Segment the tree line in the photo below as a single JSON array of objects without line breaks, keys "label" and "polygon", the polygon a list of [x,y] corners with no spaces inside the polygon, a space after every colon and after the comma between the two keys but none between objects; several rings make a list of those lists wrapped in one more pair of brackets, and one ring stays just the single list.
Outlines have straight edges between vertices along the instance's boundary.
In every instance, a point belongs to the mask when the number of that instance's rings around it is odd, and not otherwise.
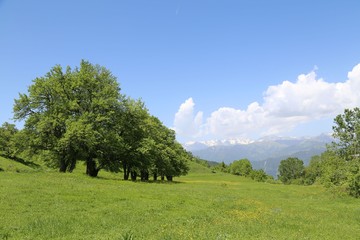
[{"label": "tree line", "polygon": [[337,115],[334,120],[333,133],[335,140],[327,146],[327,151],[320,155],[312,157],[308,166],[305,167],[303,161],[297,158],[289,158],[281,161],[279,167],[279,179],[286,184],[299,184],[310,185],[318,183],[324,185],[325,187],[332,188],[358,198],[360,197],[360,108],[345,109],[344,113]]},{"label": "tree line", "polygon": [[14,110],[14,119],[24,121],[24,129],[17,130],[14,124],[4,123],[0,129],[0,152],[7,157],[41,158],[50,166],[58,168],[60,172],[72,172],[80,160],[86,164],[86,174],[92,177],[96,177],[101,169],[114,172],[122,171],[125,180],[131,179],[136,180],[139,176],[142,181],[149,180],[150,175],[155,180],[159,179],[172,181],[173,177],[187,174],[189,169],[187,161],[192,159],[192,155],[185,151],[183,147],[175,140],[175,132],[167,127],[157,118],[151,115],[142,100],[135,100],[121,93],[119,84],[116,78],[109,70],[104,67],[82,60],[79,67],[72,69],[68,66],[65,70],[59,64],[52,68],[45,76],[34,79],[27,93],[19,94],[19,98],[15,99]]},{"label": "tree line", "polygon": [[272,181],[274,180],[274,178],[266,173],[263,169],[253,169],[251,162],[247,158],[243,158],[245,159],[236,160],[231,163],[231,164],[227,165],[223,162],[222,162],[215,166],[213,168],[214,171],[218,171],[228,173],[239,176],[249,177],[254,180],[259,182]]},{"label": "tree line", "polygon": [[[333,133],[334,141],[327,146],[327,150],[319,156],[313,156],[308,166],[305,166],[303,161],[296,157],[290,157],[281,161],[278,170],[278,180],[285,184],[299,184],[304,185],[321,184],[328,188],[332,188],[336,190],[350,195],[355,197],[360,198],[360,108],[345,109],[344,114],[338,114],[334,120]],[[241,159],[235,161],[228,165],[222,162],[213,168],[214,170],[251,178],[257,181],[264,182],[276,182],[273,177],[266,174],[264,170],[253,170],[251,163],[248,159]]]}]

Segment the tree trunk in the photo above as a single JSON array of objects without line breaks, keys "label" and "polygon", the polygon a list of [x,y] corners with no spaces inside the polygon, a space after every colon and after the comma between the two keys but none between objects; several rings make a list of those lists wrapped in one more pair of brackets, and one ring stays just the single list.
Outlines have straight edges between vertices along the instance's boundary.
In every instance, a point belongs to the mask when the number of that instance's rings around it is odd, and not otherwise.
[{"label": "tree trunk", "polygon": [[128,180],[129,178],[129,174],[125,169],[124,171],[124,180]]},{"label": "tree trunk", "polygon": [[86,174],[92,177],[97,177],[98,173],[100,169],[99,170],[96,166],[96,162],[91,158],[89,158],[86,163],[86,165],[87,163]]},{"label": "tree trunk", "polygon": [[74,159],[72,159],[69,167],[69,171],[70,173],[73,172],[74,168],[75,170],[76,164],[76,160]]},{"label": "tree trunk", "polygon": [[131,171],[131,179],[132,181],[136,181],[137,175],[136,171]]},{"label": "tree trunk", "polygon": [[129,178],[129,168],[127,166],[126,162],[123,162],[123,166],[124,176],[124,180],[128,180]]},{"label": "tree trunk", "polygon": [[140,177],[141,181],[145,181],[145,172],[143,171],[140,172]]},{"label": "tree trunk", "polygon": [[165,177],[162,173],[161,176],[161,181],[164,181]]},{"label": "tree trunk", "polygon": [[173,181],[173,176],[172,176],[168,175],[170,176],[166,176],[167,181]]},{"label": "tree trunk", "polygon": [[156,171],[153,175],[154,181],[157,181],[157,174]]},{"label": "tree trunk", "polygon": [[65,173],[67,169],[67,164],[65,159],[61,159],[60,161],[60,165],[59,172]]},{"label": "tree trunk", "polygon": [[148,181],[149,179],[149,174],[147,170],[142,170],[141,173],[141,181]]}]

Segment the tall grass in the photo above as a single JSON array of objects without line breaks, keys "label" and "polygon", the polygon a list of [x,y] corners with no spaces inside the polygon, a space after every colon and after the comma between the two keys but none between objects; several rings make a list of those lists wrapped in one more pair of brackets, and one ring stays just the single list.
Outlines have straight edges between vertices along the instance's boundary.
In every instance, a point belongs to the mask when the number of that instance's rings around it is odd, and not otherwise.
[{"label": "tall grass", "polygon": [[[191,167],[193,171],[187,176],[175,179],[175,183],[149,183],[122,181],[120,175],[101,172],[99,178],[90,178],[83,174],[84,170],[81,164],[74,173],[61,174],[54,171],[14,171],[6,170],[0,173],[0,239],[357,239],[360,234],[360,200],[348,197],[335,195],[320,186],[306,186],[278,185],[254,182],[248,179],[227,174],[213,173],[209,170],[193,163]],[[0,168],[4,161],[0,161]]]}]

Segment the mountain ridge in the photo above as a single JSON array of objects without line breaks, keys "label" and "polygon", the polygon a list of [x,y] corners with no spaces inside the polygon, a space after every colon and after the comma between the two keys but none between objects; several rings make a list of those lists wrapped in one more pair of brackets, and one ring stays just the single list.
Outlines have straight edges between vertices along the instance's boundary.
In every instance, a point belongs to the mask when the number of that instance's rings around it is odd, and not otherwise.
[{"label": "mountain ridge", "polygon": [[276,176],[278,167],[280,161],[289,157],[297,157],[304,161],[305,166],[308,164],[312,156],[319,155],[326,150],[326,145],[335,140],[330,134],[322,134],[314,137],[301,137],[297,138],[291,137],[273,137],[275,136],[260,139],[255,141],[245,141],[231,144],[229,141],[212,141],[212,143],[218,143],[209,146],[204,142],[193,142],[192,144],[184,145],[185,148],[196,156],[209,161],[222,162],[229,164],[235,160],[246,158],[250,160],[254,168],[259,169],[263,169],[270,175]]}]

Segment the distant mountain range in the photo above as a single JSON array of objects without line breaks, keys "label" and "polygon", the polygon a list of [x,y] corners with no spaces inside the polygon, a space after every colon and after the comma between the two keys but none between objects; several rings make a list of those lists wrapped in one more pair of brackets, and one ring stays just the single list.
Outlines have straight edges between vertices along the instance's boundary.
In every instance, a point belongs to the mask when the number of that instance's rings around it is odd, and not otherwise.
[{"label": "distant mountain range", "polygon": [[322,153],[326,150],[326,145],[334,141],[333,137],[329,134],[322,134],[315,137],[303,137],[299,138],[281,137],[269,137],[260,139],[256,141],[244,140],[229,140],[217,141],[195,142],[190,142],[183,145],[187,150],[192,152],[194,155],[206,160],[220,162],[224,161],[227,165],[235,160],[246,158],[250,160],[254,168],[259,169],[264,169],[269,174],[275,176],[277,175],[277,171],[280,161],[289,157],[297,157],[304,161],[305,166],[308,164],[312,156],[318,155]]}]

